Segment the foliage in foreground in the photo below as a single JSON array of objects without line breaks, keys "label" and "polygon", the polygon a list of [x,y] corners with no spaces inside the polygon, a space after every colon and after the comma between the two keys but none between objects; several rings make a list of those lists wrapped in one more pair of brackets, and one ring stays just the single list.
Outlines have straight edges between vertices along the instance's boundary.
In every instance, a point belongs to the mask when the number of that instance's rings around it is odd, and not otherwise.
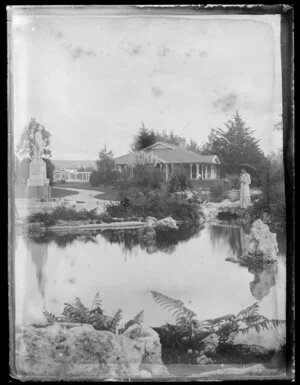
[{"label": "foliage in foreground", "polygon": [[131,326],[143,322],[144,311],[139,312],[135,317],[126,322],[123,328],[118,328],[119,324],[122,319],[122,310],[118,309],[112,316],[105,315],[102,306],[102,300],[100,299],[99,292],[97,292],[89,309],[83,304],[79,298],[76,298],[73,304],[67,303],[64,304],[64,309],[60,317],[48,312],[45,308],[43,312],[44,316],[49,323],[60,322],[90,324],[97,330],[108,331],[112,332],[116,334],[121,334]]},{"label": "foliage in foreground", "polygon": [[167,324],[163,329],[157,330],[160,333],[166,344],[170,344],[174,346],[195,349],[199,348],[199,342],[209,335],[214,333],[219,336],[219,343],[225,343],[232,332],[237,332],[248,333],[252,328],[258,332],[264,329],[268,329],[270,325],[277,326],[286,322],[282,320],[269,319],[266,317],[258,314],[259,307],[258,303],[254,303],[253,305],[242,310],[236,315],[230,314],[219,318],[199,321],[196,314],[185,306],[183,302],[155,291],[150,291],[155,301],[162,309],[166,310],[174,316],[176,324],[172,325]]}]

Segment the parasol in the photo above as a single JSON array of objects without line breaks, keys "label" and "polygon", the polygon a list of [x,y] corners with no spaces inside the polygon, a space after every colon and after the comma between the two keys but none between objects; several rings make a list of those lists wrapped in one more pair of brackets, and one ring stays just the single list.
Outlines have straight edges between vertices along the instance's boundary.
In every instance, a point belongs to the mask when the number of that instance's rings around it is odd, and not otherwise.
[{"label": "parasol", "polygon": [[251,165],[247,164],[240,164],[240,167],[243,168],[248,169],[246,170],[254,172],[256,173],[257,172],[256,168]]}]

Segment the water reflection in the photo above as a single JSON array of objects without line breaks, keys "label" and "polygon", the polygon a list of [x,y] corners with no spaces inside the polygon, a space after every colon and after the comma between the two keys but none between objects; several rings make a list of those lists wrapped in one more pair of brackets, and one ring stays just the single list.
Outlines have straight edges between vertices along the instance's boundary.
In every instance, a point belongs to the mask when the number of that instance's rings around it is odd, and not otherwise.
[{"label": "water reflection", "polygon": [[234,225],[230,225],[219,224],[215,225],[210,225],[210,234],[212,245],[215,247],[217,247],[222,243],[229,246],[230,249],[233,256],[238,258],[242,256],[244,252],[245,248],[245,231],[242,226]]},{"label": "water reflection", "polygon": [[[246,236],[248,232],[243,226],[237,225],[230,225],[219,224],[210,226],[210,234],[212,245],[215,247],[219,247],[221,243],[228,246],[235,260],[245,254],[247,246]],[[250,284],[250,290],[254,298],[260,301],[269,294],[271,289],[276,283],[276,279],[278,271],[278,262],[265,266],[259,269],[248,268],[249,273],[254,274],[254,280]],[[279,251],[279,256],[285,255],[285,237],[277,235],[277,239]]]},{"label": "water reflection", "polygon": [[40,244],[47,244],[52,242],[56,244],[60,248],[65,249],[67,246],[72,244],[76,240],[80,241],[84,243],[90,242],[97,243],[96,237],[98,233],[91,231],[88,232],[79,234],[80,233],[63,233],[47,232],[40,235],[33,234],[29,234],[27,237],[35,243]]},{"label": "water reflection", "polygon": [[261,270],[247,269],[250,273],[254,274],[254,280],[250,284],[250,289],[253,296],[259,301],[269,294],[271,287],[276,284],[276,278],[278,271],[278,266],[277,262],[276,262]]},{"label": "water reflection", "polygon": [[39,290],[43,299],[45,296],[45,289],[46,281],[45,266],[47,262],[48,256],[48,249],[47,244],[43,243],[28,242],[27,244],[28,250],[31,256],[32,261],[36,268],[37,283],[38,283]]},{"label": "water reflection", "polygon": [[[137,229],[95,231],[76,234],[48,233],[38,237],[32,236],[28,237],[20,236],[16,252],[16,291],[18,320],[31,322],[42,318],[42,306],[46,307],[48,311],[59,314],[62,310],[64,302],[72,302],[77,295],[87,304],[98,290],[104,299],[107,313],[112,313],[120,306],[124,311],[124,320],[146,308],[145,322],[155,326],[174,321],[170,315],[159,309],[147,293],[151,290],[156,290],[184,301],[201,317],[212,318],[229,313],[238,313],[242,307],[253,305],[253,296],[261,303],[263,314],[270,318],[284,318],[285,290],[285,267],[284,258],[278,258],[278,274],[275,265],[259,271],[249,270],[236,264],[226,262],[226,258],[231,256],[236,257],[242,253],[245,232],[238,226],[211,225],[202,226],[194,223],[180,226],[178,232],[157,236],[155,242],[140,242]],[[131,255],[126,260],[126,253]]]},{"label": "water reflection", "polygon": [[161,234],[157,234],[156,239],[146,242],[140,240],[138,234],[138,229],[134,229],[114,230],[110,229],[99,231],[95,231],[83,233],[63,233],[47,232],[41,235],[29,235],[30,240],[34,241],[34,243],[45,244],[53,242],[60,248],[65,248],[70,245],[75,241],[86,243],[90,242],[97,243],[97,236],[103,237],[108,243],[112,244],[116,243],[120,245],[123,252],[127,252],[132,253],[134,249],[138,246],[149,254],[152,254],[158,251],[170,254],[174,252],[178,244],[189,240],[194,237],[199,237],[200,231],[204,226],[195,222],[191,222],[191,223],[179,225],[178,231]]}]

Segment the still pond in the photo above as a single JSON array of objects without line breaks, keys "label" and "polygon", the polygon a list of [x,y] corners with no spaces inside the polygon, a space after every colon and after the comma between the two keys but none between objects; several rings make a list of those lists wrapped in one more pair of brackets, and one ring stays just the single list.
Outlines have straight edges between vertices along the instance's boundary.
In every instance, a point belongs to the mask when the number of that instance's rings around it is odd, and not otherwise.
[{"label": "still pond", "polygon": [[175,323],[172,317],[156,305],[149,291],[154,290],[183,301],[189,308],[197,313],[199,320],[209,319],[229,314],[236,314],[242,309],[259,301],[260,313],[270,318],[285,319],[286,260],[284,243],[278,238],[280,250],[277,263],[262,271],[254,271],[225,260],[229,257],[238,257],[243,251],[243,240],[246,232],[242,227],[232,224],[200,225],[183,225],[177,234],[158,238],[152,245],[139,242],[137,230],[106,230],[99,232],[89,232],[78,234],[62,234],[48,233],[38,237],[20,235],[16,238],[15,261],[15,307],[17,324],[37,322],[43,320],[43,308],[58,315],[62,312],[64,303],[71,302],[78,296],[88,308],[96,293],[99,292],[105,313],[110,316],[120,307],[123,312],[123,323],[145,309],[145,322],[151,326],[159,326],[166,322]]}]

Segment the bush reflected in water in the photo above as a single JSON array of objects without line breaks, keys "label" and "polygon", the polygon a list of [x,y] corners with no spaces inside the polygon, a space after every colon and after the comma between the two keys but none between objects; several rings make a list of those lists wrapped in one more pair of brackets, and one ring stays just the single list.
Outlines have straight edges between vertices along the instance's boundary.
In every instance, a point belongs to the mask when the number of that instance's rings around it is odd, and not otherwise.
[{"label": "bush reflected in water", "polygon": [[36,235],[32,234],[28,235],[30,240],[40,244],[47,244],[53,242],[60,248],[65,248],[70,245],[75,241],[86,243],[90,242],[97,243],[97,237],[102,236],[105,240],[111,244],[115,243],[120,245],[124,251],[131,253],[135,247],[139,247],[148,253],[151,254],[157,251],[161,251],[170,254],[175,251],[176,247],[180,242],[184,242],[194,237],[198,236],[200,231],[204,226],[196,222],[192,222],[179,225],[178,231],[174,232],[168,232],[161,234],[158,233],[156,239],[146,242],[138,238],[138,229],[111,230],[111,229],[99,231],[91,231],[79,234],[80,233],[66,233],[64,234],[52,232],[47,232],[43,234]]}]

